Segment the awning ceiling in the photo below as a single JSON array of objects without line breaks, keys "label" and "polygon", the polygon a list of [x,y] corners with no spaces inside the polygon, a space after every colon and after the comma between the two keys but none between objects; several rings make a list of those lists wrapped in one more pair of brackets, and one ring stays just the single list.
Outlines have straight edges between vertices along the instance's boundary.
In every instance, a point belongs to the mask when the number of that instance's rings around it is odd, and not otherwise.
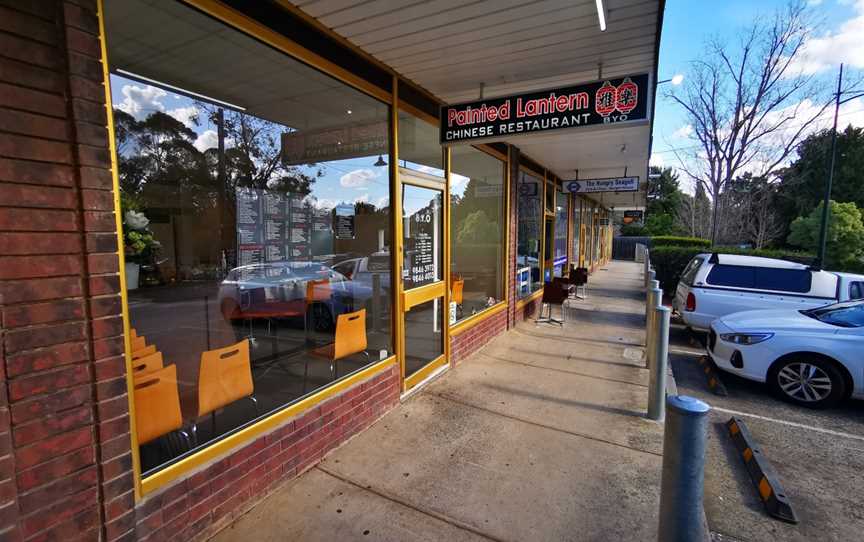
[{"label": "awning ceiling", "polygon": [[[607,12],[607,31],[600,32],[595,0],[481,0],[468,3],[463,0],[435,0],[420,2],[377,0],[297,0],[294,4],[311,17],[446,102],[453,103],[476,100],[481,96],[494,97],[640,73],[654,73],[662,0],[604,0]],[[587,178],[638,175],[644,185],[639,194],[604,194],[603,203],[620,208],[644,206],[650,135],[649,124],[622,127],[583,128],[543,135],[517,136],[506,140],[565,180]]]},{"label": "awning ceiling", "polygon": [[[654,71],[660,0],[606,0],[608,30],[599,31],[595,0],[481,0],[467,3],[463,0],[435,0],[418,2],[382,0],[298,0],[295,4],[306,13],[449,104],[479,99],[482,86],[484,97],[493,97]],[[106,3],[109,55],[113,69],[120,68],[245,107],[250,113],[303,130],[345,123],[346,110],[354,111],[353,121],[385,121],[387,109],[315,70],[302,65],[208,18],[187,17],[188,9],[180,3],[151,0],[123,0]],[[603,204],[620,208],[644,206],[650,132],[648,122],[623,126],[589,127],[505,139],[565,180],[639,175],[643,189],[639,193],[604,194]],[[228,40],[235,48],[220,46]]]}]

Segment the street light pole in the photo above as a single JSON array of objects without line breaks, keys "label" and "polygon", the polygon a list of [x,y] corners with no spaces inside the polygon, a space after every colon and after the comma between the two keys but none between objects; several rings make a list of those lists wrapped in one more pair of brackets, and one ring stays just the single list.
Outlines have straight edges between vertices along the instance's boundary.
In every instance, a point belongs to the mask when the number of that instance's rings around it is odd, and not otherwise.
[{"label": "street light pole", "polygon": [[829,215],[830,199],[832,187],[836,156],[837,126],[841,94],[841,89],[843,73],[843,65],[841,62],[838,80],[838,84],[835,99],[835,107],[832,134],[830,166],[823,202],[823,207],[821,219],[818,252],[815,268],[820,269],[824,267],[827,238],[827,232]]}]

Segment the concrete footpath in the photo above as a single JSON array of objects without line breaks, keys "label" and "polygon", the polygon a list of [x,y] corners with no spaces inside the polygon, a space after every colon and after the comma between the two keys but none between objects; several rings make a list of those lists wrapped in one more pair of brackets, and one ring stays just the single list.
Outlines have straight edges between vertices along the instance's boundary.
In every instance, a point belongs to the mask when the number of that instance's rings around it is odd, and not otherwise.
[{"label": "concrete footpath", "polygon": [[322,463],[281,488],[212,540],[216,541],[351,540],[431,541],[436,540],[562,541],[656,540],[663,427],[646,419],[648,373],[643,367],[644,310],[640,263],[613,262],[590,278],[588,299],[572,304],[565,328],[526,320],[417,393],[369,429],[326,457]]}]

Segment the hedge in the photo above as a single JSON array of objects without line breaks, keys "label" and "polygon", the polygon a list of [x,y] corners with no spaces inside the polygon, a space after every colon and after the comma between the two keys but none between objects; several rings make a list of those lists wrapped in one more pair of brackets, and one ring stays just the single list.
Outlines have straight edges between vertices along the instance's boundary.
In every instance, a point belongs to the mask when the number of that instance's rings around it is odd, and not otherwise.
[{"label": "hedge", "polygon": [[651,239],[651,243],[653,247],[667,246],[692,247],[697,247],[705,249],[710,248],[711,244],[711,240],[694,237],[666,236],[653,236]]},{"label": "hedge", "polygon": [[[665,293],[670,295],[674,292],[682,273],[687,265],[697,254],[710,252],[701,247],[691,246],[658,246],[651,249],[650,254],[650,260],[656,273],[656,277]],[[800,263],[809,264],[813,262],[814,256],[808,253],[766,249],[756,250],[749,250],[732,247],[716,247],[711,251],[721,254],[738,254],[788,260]]]}]

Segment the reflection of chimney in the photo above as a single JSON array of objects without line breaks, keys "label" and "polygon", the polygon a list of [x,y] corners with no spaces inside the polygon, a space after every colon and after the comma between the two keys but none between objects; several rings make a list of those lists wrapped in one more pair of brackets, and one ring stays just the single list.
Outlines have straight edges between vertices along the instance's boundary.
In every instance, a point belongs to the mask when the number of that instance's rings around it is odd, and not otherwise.
[{"label": "reflection of chimney", "polygon": [[383,229],[379,229],[378,232],[378,251],[383,251],[385,246],[385,230]]}]

